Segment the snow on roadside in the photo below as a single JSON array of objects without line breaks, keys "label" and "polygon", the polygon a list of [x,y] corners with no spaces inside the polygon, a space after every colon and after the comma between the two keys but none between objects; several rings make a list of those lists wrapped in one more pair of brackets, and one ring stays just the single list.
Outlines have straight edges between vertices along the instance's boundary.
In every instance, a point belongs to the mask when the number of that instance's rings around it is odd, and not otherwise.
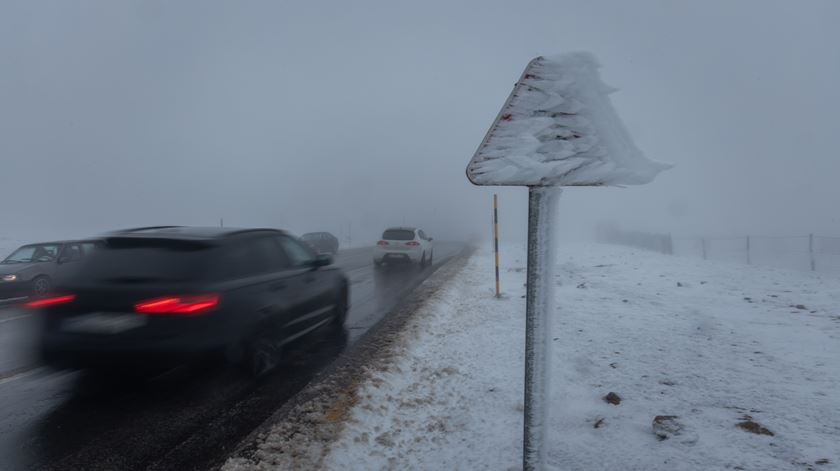
[{"label": "snow on roadside", "polygon": [[[557,469],[742,469],[747,470],[836,469],[840,460],[840,285],[836,279],[815,274],[672,257],[621,247],[588,245],[562,247],[556,295],[559,307],[553,325],[552,407],[549,460]],[[355,393],[356,400],[342,429],[319,462],[324,469],[516,469],[520,467],[524,317],[524,248],[508,246],[503,251],[503,300],[492,298],[492,258],[488,252],[475,254],[456,278],[413,317],[396,345],[396,356],[384,368],[370,372]],[[602,399],[611,391],[621,398],[616,406]]]},{"label": "snow on roadside", "polygon": [[524,334],[524,316],[518,310],[521,299],[500,301],[493,298],[486,257],[473,256],[462,271],[439,293],[438,300],[425,306],[405,328],[397,359],[388,370],[376,372],[357,393],[358,402],[342,435],[324,461],[325,469],[503,469],[515,467],[519,461],[518,454],[509,450],[520,438],[522,407],[521,397],[522,381],[517,371],[521,368],[523,347],[519,341]]}]

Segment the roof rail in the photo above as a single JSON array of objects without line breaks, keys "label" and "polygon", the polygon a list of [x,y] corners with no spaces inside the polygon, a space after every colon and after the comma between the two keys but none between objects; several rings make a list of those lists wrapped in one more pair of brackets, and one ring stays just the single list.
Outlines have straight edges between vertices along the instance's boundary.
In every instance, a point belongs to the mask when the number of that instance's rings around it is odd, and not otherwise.
[{"label": "roof rail", "polygon": [[150,226],[140,227],[125,229],[114,231],[116,233],[121,233],[134,232],[146,230],[163,229],[181,227],[183,226],[171,225],[163,225],[161,226]]},{"label": "roof rail", "polygon": [[280,229],[270,228],[247,228],[243,229],[239,229],[230,231],[224,235],[229,236],[240,234],[254,232],[267,231],[284,233],[285,235],[286,231]]}]

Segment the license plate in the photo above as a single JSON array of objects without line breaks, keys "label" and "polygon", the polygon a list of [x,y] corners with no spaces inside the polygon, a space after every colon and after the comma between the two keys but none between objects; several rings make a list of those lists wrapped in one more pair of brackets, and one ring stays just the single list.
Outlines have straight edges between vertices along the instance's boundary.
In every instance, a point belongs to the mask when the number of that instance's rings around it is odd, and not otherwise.
[{"label": "license plate", "polygon": [[65,319],[62,324],[62,330],[68,332],[110,334],[114,334],[137,328],[146,324],[147,320],[145,316],[136,314],[97,312]]}]

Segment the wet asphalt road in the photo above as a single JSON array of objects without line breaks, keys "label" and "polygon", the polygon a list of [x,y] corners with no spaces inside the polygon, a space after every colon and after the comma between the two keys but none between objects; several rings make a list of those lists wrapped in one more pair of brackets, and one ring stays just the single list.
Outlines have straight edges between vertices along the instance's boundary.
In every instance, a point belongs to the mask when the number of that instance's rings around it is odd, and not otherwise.
[{"label": "wet asphalt road", "polygon": [[[206,470],[218,466],[242,439],[308,383],[314,375],[331,363],[365,332],[380,321],[415,287],[432,273],[433,269],[422,271],[414,267],[396,267],[374,272],[370,248],[340,252],[335,263],[344,270],[351,282],[351,308],[348,314],[346,335],[338,338],[317,334],[297,343],[281,368],[255,382],[233,370],[211,363],[180,368],[157,378],[129,383],[105,381],[77,372],[54,372],[38,367],[30,346],[37,324],[33,316],[16,308],[0,308],[0,470],[58,469],[65,470],[127,470],[150,469]],[[435,269],[465,248],[460,244],[437,243],[435,249]]]}]

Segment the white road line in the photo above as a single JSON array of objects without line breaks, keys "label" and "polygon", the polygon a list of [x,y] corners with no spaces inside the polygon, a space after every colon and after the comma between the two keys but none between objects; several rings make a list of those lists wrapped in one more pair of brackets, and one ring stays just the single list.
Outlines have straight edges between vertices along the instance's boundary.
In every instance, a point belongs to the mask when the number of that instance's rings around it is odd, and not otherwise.
[{"label": "white road line", "polygon": [[8,298],[0,300],[0,307],[8,305],[11,305],[18,302],[23,301],[29,299],[26,297],[18,297],[14,298]]},{"label": "white road line", "polygon": [[34,375],[44,370],[44,368],[40,367],[36,367],[31,369],[23,371],[19,373],[0,379],[0,385],[20,379]]},{"label": "white road line", "polygon": [[0,319],[0,324],[12,321],[29,317],[31,317],[31,314],[22,314],[24,315],[20,315],[2,319]]}]

